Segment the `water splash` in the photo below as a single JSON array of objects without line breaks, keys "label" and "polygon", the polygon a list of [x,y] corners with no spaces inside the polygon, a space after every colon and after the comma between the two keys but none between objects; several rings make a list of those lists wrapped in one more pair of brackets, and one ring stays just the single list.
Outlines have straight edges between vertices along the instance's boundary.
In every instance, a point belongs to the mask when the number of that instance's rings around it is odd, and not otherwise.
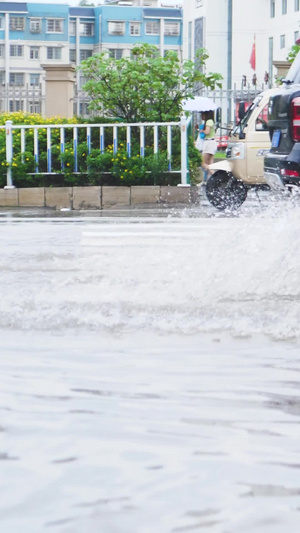
[{"label": "water splash", "polygon": [[299,261],[300,237],[300,208],[294,203],[271,204],[266,207],[251,213],[246,209],[237,216],[213,216],[202,218],[186,211],[166,217],[136,216],[91,218],[15,219],[2,223],[0,271],[3,282],[1,293],[0,327],[16,329],[59,330],[67,328],[81,328],[85,330],[104,330],[113,332],[149,330],[165,333],[178,333],[189,334],[197,332],[225,331],[241,336],[263,333],[278,339],[299,337],[300,287]]}]

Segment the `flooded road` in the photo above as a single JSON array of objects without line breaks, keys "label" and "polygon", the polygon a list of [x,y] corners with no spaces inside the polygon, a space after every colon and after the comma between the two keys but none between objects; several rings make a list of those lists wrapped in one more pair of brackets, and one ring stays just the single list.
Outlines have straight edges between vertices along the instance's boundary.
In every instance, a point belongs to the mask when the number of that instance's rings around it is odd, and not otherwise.
[{"label": "flooded road", "polygon": [[0,324],[1,375],[0,404],[0,530],[6,533],[37,533],[49,531],[64,533],[162,533],[200,531],[212,533],[284,533],[300,529],[300,373],[299,289],[300,209],[292,204],[264,205],[253,202],[234,214],[219,214],[208,208],[92,213],[59,213],[35,211],[4,211],[0,212],[1,274]]}]

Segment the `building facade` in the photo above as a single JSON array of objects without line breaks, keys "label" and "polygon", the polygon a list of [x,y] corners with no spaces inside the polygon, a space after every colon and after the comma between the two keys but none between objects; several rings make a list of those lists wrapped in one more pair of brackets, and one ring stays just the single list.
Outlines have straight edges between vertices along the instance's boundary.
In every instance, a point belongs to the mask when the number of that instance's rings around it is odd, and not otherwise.
[{"label": "building facade", "polygon": [[206,63],[206,72],[217,72],[223,75],[223,92],[218,103],[222,109],[223,120],[228,125],[236,120],[236,104],[240,98],[244,100],[246,90],[250,100],[259,91],[276,85],[276,78],[282,73],[275,67],[280,64],[284,66],[289,51],[299,36],[300,14],[300,0],[232,0],[184,0],[183,47],[183,57],[194,60],[197,48],[206,48],[209,54],[209,58]]},{"label": "building facade", "polygon": [[[256,78],[256,84],[260,87],[274,85],[277,73],[274,65],[274,61],[285,61],[289,51],[299,36],[300,24],[300,0],[184,0],[184,18],[183,57],[194,60],[196,48],[203,47],[207,49],[210,57],[207,62],[207,71],[215,71],[221,73],[224,79],[223,87],[227,89],[240,88],[245,84],[251,86],[254,74]],[[253,47],[255,47],[255,55],[253,56]]]},{"label": "building facade", "polygon": [[167,50],[176,50],[180,58],[194,60],[196,50],[202,47],[208,49],[209,57],[206,66],[208,72],[220,72],[223,77],[223,89],[229,91],[244,89],[263,88],[274,85],[277,71],[273,63],[285,61],[289,50],[299,36],[300,14],[300,0],[220,0],[160,0],[102,0],[102,4],[96,6],[74,7],[64,4],[48,3],[0,2],[0,111],[15,111],[20,110],[45,114],[45,72],[47,68],[56,65],[61,69],[64,65],[73,66],[75,74],[74,114],[88,116],[88,97],[81,91],[85,81],[77,68],[81,61],[96,53],[106,50],[112,57],[119,58],[130,55],[133,46],[142,41],[157,46],[162,56]]},{"label": "building facade", "polygon": [[123,2],[100,5],[96,7],[73,7],[63,4],[0,2],[0,111],[23,111],[44,113],[45,81],[45,67],[53,65],[71,65],[75,67],[75,86],[74,113],[81,115],[88,115],[88,101],[81,90],[85,81],[76,69],[81,61],[96,53],[106,50],[110,56],[117,58],[129,56],[134,45],[140,42],[146,42],[157,46],[162,56],[167,50],[176,50],[179,56],[182,57],[182,13],[180,9],[156,7],[153,0],[136,0],[136,2]]}]

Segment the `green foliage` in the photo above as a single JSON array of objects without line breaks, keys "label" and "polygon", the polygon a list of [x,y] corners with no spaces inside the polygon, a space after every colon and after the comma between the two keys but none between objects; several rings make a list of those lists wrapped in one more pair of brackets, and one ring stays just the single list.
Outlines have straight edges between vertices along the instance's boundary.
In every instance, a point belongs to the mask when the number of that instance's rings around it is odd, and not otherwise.
[{"label": "green foliage", "polygon": [[294,60],[300,49],[300,45],[294,44],[289,51],[288,55],[286,59],[291,63],[293,63]]},{"label": "green foliage", "polygon": [[204,66],[209,54],[203,49],[198,50],[195,65],[191,60],[180,61],[176,52],[172,51],[167,52],[165,56],[161,57],[156,46],[140,43],[132,48],[132,58],[126,57],[117,60],[110,57],[107,52],[97,53],[81,63],[79,68],[88,80],[83,88],[91,98],[90,108],[96,110],[104,115],[122,118],[126,123],[144,122],[148,121],[159,122],[178,120],[181,113],[183,100],[193,96],[195,85],[213,88],[221,86],[222,75],[215,73],[204,74]]}]

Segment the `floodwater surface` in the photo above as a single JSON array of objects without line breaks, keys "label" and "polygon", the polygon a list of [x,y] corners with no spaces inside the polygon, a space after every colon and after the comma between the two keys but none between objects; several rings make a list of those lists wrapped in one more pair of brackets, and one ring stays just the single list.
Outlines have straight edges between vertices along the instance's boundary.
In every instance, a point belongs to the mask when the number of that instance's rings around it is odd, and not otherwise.
[{"label": "floodwater surface", "polygon": [[96,214],[5,211],[0,212],[1,275],[0,312],[1,387],[0,392],[0,531],[4,533],[171,533],[199,531],[211,533],[292,533],[300,529],[300,287],[300,206],[284,204],[247,208],[231,215],[193,209]]}]

